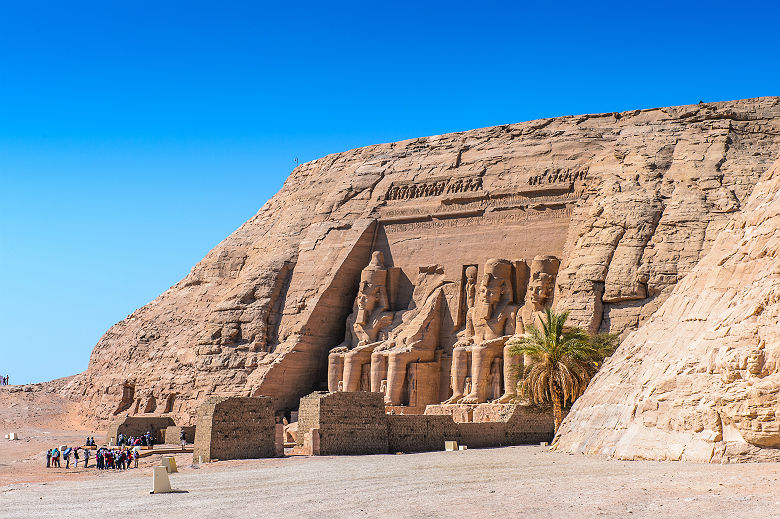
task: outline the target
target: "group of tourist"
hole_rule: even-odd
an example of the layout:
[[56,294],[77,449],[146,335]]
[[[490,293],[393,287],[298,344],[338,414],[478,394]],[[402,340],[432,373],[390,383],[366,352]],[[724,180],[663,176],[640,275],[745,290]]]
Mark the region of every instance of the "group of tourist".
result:
[[89,449],[80,449],[79,447],[73,448],[64,446],[60,448],[49,449],[46,454],[46,468],[61,468],[61,461],[64,461],[66,470],[70,468],[71,455],[74,460],[74,468],[78,468],[78,464],[81,459],[83,459],[83,466],[87,469],[90,457],[90,453]]
[[129,446],[145,446],[154,447],[154,437],[148,430],[145,434],[137,437],[134,436],[130,437],[125,437],[122,433],[118,434],[117,439],[117,445],[122,446],[126,445]]
[[9,385],[9,375],[5,375],[7,376],[0,376],[0,385]]
[[138,447],[131,448],[127,447],[111,449],[106,447],[102,447],[96,451],[96,465],[98,470],[113,469],[123,470],[131,468],[131,462],[133,462],[136,469],[138,466],[138,461],[140,454]]
[[[125,470],[130,468],[132,463],[137,469],[140,456],[140,447],[145,446],[154,447],[154,437],[148,430],[144,435],[127,437],[120,433],[117,437],[117,446],[112,448],[108,447],[99,447],[94,455],[96,468],[100,470],[109,469]],[[71,456],[74,460],[74,468],[78,468],[79,461],[83,460],[83,467],[88,468],[92,450],[88,447],[96,447],[95,437],[86,437],[85,447],[56,447],[47,451],[46,456],[46,468],[61,468],[64,461],[64,468],[70,469]]]

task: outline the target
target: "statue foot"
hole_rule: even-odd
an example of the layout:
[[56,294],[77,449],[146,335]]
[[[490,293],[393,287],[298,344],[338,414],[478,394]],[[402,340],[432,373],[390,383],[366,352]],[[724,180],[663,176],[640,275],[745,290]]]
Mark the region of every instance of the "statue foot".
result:
[[444,404],[452,404],[459,403],[457,402],[463,398],[462,394],[455,394],[450,398],[441,403]]
[[460,400],[459,403],[464,404],[474,404],[483,403],[485,400],[478,397],[476,393],[470,393],[470,394]]
[[512,394],[505,393],[504,395],[497,399],[492,402],[495,403],[502,404],[511,403],[516,397],[516,395]]

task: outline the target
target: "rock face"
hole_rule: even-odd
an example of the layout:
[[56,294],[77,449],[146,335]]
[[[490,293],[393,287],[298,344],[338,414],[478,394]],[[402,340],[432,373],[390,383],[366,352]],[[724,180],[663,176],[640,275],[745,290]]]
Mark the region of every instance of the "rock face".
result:
[[780,287],[780,160],[776,161],[757,185],[743,210],[719,234],[707,256],[675,287],[671,296],[645,324],[627,337],[572,409],[559,431],[558,449],[604,454],[620,458],[724,461],[750,459],[780,461]]
[[[780,97],[606,114],[563,117],[366,147],[321,158],[296,168],[279,191],[258,213],[216,247],[179,283],[108,330],[93,350],[88,369],[69,385],[70,395],[82,402],[84,419],[94,424],[120,413],[172,413],[180,425],[194,422],[194,410],[209,396],[272,396],[278,409],[296,407],[299,397],[327,385],[328,351],[344,342],[347,319],[354,310],[362,272],[376,251],[382,253],[387,274],[387,312],[393,315],[393,326],[426,322],[419,314],[436,290],[442,316],[436,318],[434,365],[397,355],[412,350],[391,341],[420,335],[392,329],[379,335],[389,358],[409,362],[406,381],[398,396],[406,406],[415,398],[409,387],[448,398],[453,346],[462,335],[474,285],[470,268],[482,269],[493,258],[508,260],[513,266],[506,304],[523,307],[528,266],[537,255],[561,259],[553,304],[570,310],[575,321],[590,328],[621,332],[633,329],[662,304],[678,280],[690,272],[732,215],[740,211],[758,179],[780,149]],[[499,361],[483,370],[491,373],[492,394],[502,390]],[[370,373],[361,372],[360,385],[370,384]]]

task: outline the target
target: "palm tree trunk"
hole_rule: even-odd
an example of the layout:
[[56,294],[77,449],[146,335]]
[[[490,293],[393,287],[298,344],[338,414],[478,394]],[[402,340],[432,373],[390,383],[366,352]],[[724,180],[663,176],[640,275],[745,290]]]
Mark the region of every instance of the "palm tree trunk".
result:
[[552,384],[551,388],[554,419],[554,429],[557,434],[558,429],[562,422],[563,396],[561,389],[559,388],[557,384]]

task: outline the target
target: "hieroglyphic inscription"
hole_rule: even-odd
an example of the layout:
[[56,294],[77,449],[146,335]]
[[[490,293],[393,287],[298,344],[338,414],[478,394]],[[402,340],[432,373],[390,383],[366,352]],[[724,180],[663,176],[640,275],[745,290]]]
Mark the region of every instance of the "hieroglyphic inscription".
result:
[[550,209],[542,211],[526,211],[514,213],[492,213],[481,216],[441,219],[431,219],[422,221],[405,223],[381,222],[388,233],[460,227],[466,227],[482,225],[499,225],[523,223],[536,220],[570,218],[572,214],[572,208],[567,207],[558,209]]
[[579,167],[577,168],[556,168],[548,169],[543,172],[536,175],[532,175],[528,180],[528,185],[556,184],[557,183],[570,183],[586,179],[588,174],[588,167]]
[[450,193],[460,193],[477,191],[482,190],[482,176],[473,176],[471,177],[455,177],[447,179],[441,179],[422,182],[399,184],[393,184],[389,187],[385,196],[386,200],[402,200],[435,196]]
[[536,196],[529,196],[521,194],[514,194],[493,198],[486,195],[485,199],[455,204],[446,204],[393,208],[384,208],[380,209],[381,218],[424,216],[435,216],[450,212],[455,208],[460,211],[487,210],[485,211],[516,208],[530,205],[543,204],[569,203],[580,199],[580,193],[571,192],[558,195]]

